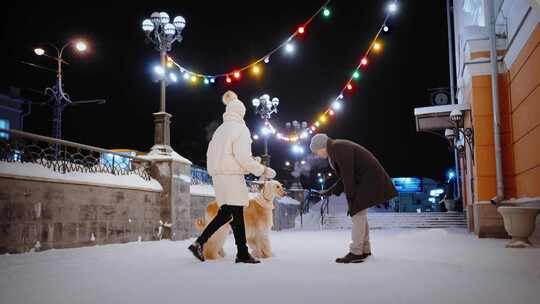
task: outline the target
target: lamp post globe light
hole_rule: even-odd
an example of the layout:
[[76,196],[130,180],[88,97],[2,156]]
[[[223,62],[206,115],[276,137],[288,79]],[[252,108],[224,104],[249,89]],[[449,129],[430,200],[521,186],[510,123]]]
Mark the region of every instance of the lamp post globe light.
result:
[[162,73],[159,73],[160,89],[160,105],[159,112],[154,113],[155,121],[154,146],[151,151],[156,151],[162,154],[170,154],[173,152],[170,146],[170,119],[172,115],[166,112],[166,88],[168,81],[176,81],[177,77],[173,74],[168,75],[166,72],[166,62],[167,54],[172,48],[174,42],[181,42],[183,38],[181,34],[186,25],[185,19],[181,16],[176,16],[170,24],[169,15],[165,12],[155,12],[150,15],[150,18],[142,21],[142,29],[146,36],[146,41],[152,43],[156,51],[160,52],[160,61]]
[[[54,51],[51,55],[42,47],[38,47],[34,49],[34,53],[38,56],[43,56],[52,59],[56,61],[57,69],[53,70],[56,74],[56,81],[54,86],[45,89],[44,94],[48,99],[47,104],[52,108],[53,116],[52,134],[50,135],[54,138],[61,139],[62,135],[62,115],[65,108],[71,105],[95,103],[101,104],[107,102],[103,99],[97,99],[76,101],[72,101],[68,94],[65,92],[62,78],[63,74],[62,66],[69,63],[63,59],[64,51],[69,47],[73,47],[74,50],[80,53],[87,51],[87,44],[81,40],[70,40],[60,48],[51,43],[46,43],[46,45],[51,47]],[[50,70],[47,67],[43,69]],[[32,64],[33,66],[42,67]]]
[[256,114],[260,116],[265,123],[265,125],[262,130],[262,134],[264,138],[264,149],[263,162],[266,166],[270,166],[270,156],[268,153],[268,137],[276,131],[272,129],[269,126],[268,120],[270,119],[272,114],[277,113],[277,109],[280,103],[279,98],[275,97],[271,98],[269,94],[264,94],[260,97],[252,99],[252,104],[254,108]]
[[[300,122],[296,120],[285,124],[286,128],[292,133],[292,140],[291,151],[295,160],[294,165],[296,167],[300,165],[304,165],[306,161],[301,160],[305,154],[306,150],[304,142],[309,136],[308,127],[308,123],[305,121]],[[299,176],[296,181],[299,183]]]

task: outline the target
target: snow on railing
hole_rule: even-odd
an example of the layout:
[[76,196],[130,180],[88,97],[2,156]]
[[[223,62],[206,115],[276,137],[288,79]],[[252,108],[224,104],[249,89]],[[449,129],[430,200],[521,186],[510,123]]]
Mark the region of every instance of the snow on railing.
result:
[[125,175],[136,174],[146,180],[150,180],[150,176],[148,171],[151,161],[132,155],[68,141],[53,138],[15,130],[5,129],[0,129],[0,161],[19,163],[33,163],[41,165],[56,172],[63,173],[71,172],[92,173],[107,173],[115,175]]

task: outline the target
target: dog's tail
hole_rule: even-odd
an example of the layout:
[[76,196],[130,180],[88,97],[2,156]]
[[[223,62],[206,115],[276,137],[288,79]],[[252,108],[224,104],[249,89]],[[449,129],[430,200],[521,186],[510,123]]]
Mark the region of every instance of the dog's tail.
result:
[[207,224],[205,219],[203,218],[199,218],[195,220],[195,226],[198,231],[201,232],[204,230]]

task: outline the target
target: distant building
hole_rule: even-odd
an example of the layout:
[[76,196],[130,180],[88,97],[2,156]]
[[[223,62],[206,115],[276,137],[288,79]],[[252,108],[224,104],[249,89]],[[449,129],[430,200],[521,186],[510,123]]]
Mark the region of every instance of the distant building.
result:
[[[17,90],[12,89],[10,94],[0,94],[0,128],[5,129],[10,129],[23,130],[23,118],[29,114],[30,108],[29,101],[16,97],[18,94]],[[4,133],[0,133],[0,137],[6,138],[8,134]]]
[[396,178],[392,178],[394,185],[398,191],[399,195],[390,201],[386,207],[386,211],[401,212],[440,212],[441,210],[440,202],[446,192],[446,185],[428,178],[414,177],[398,177]]

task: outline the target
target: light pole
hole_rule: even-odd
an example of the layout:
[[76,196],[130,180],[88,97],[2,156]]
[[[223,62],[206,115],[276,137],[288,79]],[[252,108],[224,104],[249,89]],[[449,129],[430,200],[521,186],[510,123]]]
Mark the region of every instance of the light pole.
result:
[[268,153],[268,137],[275,132],[271,127],[268,121],[273,113],[277,113],[277,108],[279,104],[279,99],[276,97],[270,98],[269,94],[265,94],[252,100],[252,104],[255,109],[255,113],[258,114],[265,123],[265,125],[262,130],[262,134],[264,138],[264,150],[263,161],[266,166],[270,166],[270,157]]
[[170,145],[170,119],[172,115],[166,112],[166,87],[168,80],[166,73],[166,60],[167,54],[171,49],[174,42],[181,42],[183,38],[181,34],[186,25],[186,21],[182,16],[178,16],[173,19],[173,23],[170,23],[169,15],[165,12],[155,12],[151,14],[150,19],[143,20],[142,25],[142,29],[146,35],[146,41],[151,42],[160,54],[160,59],[161,67],[163,72],[160,78],[161,89],[159,113],[154,113],[155,121],[155,131],[154,135],[155,139],[153,150],[158,150],[163,154],[169,154],[173,151]]
[[[67,41],[60,49],[53,44],[49,43],[46,44],[50,46],[56,51],[56,56],[47,54],[44,48],[35,48],[34,53],[39,56],[44,56],[52,59],[56,61],[57,65],[56,73],[57,77],[55,85],[51,87],[46,88],[44,94],[49,97],[47,104],[52,108],[53,116],[52,137],[54,138],[61,139],[62,135],[62,117],[63,111],[67,106],[80,104],[95,103],[101,104],[107,102],[103,99],[99,99],[76,101],[72,101],[67,93],[64,91],[62,79],[62,64],[68,64],[68,62],[63,59],[64,50],[69,46],[74,46],[75,50],[79,52],[83,52],[87,50],[87,46],[86,43],[80,40]],[[33,65],[39,67],[41,66]]]

